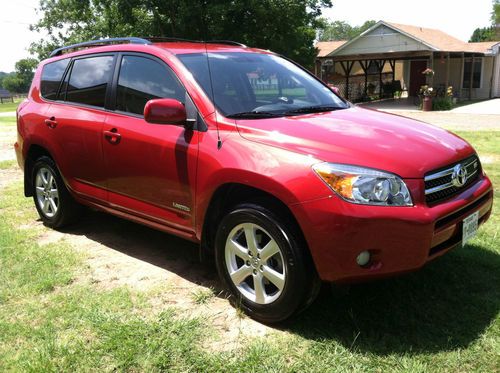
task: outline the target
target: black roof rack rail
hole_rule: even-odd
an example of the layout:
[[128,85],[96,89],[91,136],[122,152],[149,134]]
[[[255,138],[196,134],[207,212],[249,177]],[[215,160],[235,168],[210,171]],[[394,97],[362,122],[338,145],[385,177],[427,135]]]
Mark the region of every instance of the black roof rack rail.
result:
[[101,46],[118,43],[123,43],[127,42],[131,44],[141,44],[146,45],[153,44],[149,40],[141,38],[135,37],[121,37],[119,38],[112,38],[96,40],[75,44],[62,47],[58,48],[51,52],[50,57],[62,55],[64,51],[75,49],[86,48]]
[[145,37],[143,38],[152,42],[180,42],[203,43],[213,43],[220,44],[233,45],[243,47],[247,47],[247,46],[241,43],[233,41],[227,40],[209,40],[205,41],[201,40],[193,40],[181,38],[173,37]]
[[206,43],[213,43],[220,44],[233,45],[247,48],[247,45],[235,41],[225,40],[208,40],[210,41],[206,41]]

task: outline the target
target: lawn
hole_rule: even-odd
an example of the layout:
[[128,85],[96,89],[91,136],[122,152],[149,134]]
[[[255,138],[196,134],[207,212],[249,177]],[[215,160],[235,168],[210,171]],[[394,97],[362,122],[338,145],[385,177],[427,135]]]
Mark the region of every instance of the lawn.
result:
[[23,99],[15,99],[13,103],[10,102],[0,103],[0,113],[7,112],[14,112],[17,108],[17,107],[22,100]]
[[[193,317],[172,307],[159,310],[152,301],[156,290],[138,292],[124,286],[108,290],[77,280],[87,269],[85,259],[80,252],[63,241],[40,245],[36,239],[46,228],[25,229],[25,225],[37,219],[31,200],[22,197],[22,182],[9,183],[0,196],[0,371],[228,371],[281,371],[454,372],[476,371],[483,372],[498,372],[500,365],[500,215],[497,208],[489,222],[480,228],[479,235],[466,246],[437,259],[415,274],[352,287],[350,293],[333,295],[325,290],[311,308],[296,318],[279,327],[271,336],[243,339],[238,348],[228,351],[210,351],[203,347],[219,333],[216,326],[205,319]],[[458,134],[470,141],[485,161],[483,166],[496,186],[495,205],[499,207],[500,165],[500,132],[463,132]],[[210,294],[192,294],[197,303],[210,304]],[[9,163],[1,168],[15,167]]]

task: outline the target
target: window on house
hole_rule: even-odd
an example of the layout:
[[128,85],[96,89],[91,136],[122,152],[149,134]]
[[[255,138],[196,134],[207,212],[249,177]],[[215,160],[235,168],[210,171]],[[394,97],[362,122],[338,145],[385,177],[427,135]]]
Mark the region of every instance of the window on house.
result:
[[472,75],[472,88],[480,88],[481,84],[482,66],[482,58],[474,58],[474,66],[472,66],[472,59],[465,59],[464,64],[463,88],[470,88],[471,71],[473,68]]

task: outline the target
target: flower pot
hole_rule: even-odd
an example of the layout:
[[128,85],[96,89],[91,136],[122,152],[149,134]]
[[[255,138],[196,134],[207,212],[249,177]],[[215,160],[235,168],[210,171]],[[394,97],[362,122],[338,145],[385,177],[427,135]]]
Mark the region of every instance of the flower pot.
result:
[[422,110],[425,111],[432,111],[432,97],[430,96],[424,96],[423,101]]

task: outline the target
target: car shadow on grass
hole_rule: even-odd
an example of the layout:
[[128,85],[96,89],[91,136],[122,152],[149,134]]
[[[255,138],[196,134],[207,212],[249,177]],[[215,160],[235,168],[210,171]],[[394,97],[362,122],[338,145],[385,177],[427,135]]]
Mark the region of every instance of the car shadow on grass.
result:
[[[317,300],[303,313],[276,327],[308,339],[322,343],[340,343],[346,348],[383,355],[394,353],[413,353],[446,351],[467,346],[478,338],[496,317],[500,309],[500,256],[477,244],[457,249],[435,260],[416,273],[369,283],[353,285],[347,294],[331,294],[326,285]],[[79,223],[65,229],[61,232],[76,235],[84,235],[89,239],[127,255],[167,270],[193,283],[211,288],[221,297],[227,297],[218,279],[214,264],[200,263],[198,245],[171,235],[103,213],[88,211]]]
[[211,288],[217,295],[220,291],[220,286],[215,270],[212,265],[199,261],[199,245],[172,235],[104,213],[86,210],[79,222],[59,231],[63,233],[84,236],[111,249],[166,270],[179,276],[190,282]]
[[394,353],[414,353],[448,351],[467,346],[476,340],[495,319],[500,309],[500,255],[477,245],[468,245],[463,248],[458,248],[430,263],[418,272],[399,277],[369,283],[353,285],[347,293],[323,292],[314,304],[305,312],[284,325],[285,329],[306,338],[324,343],[335,341],[350,349],[383,355]]

